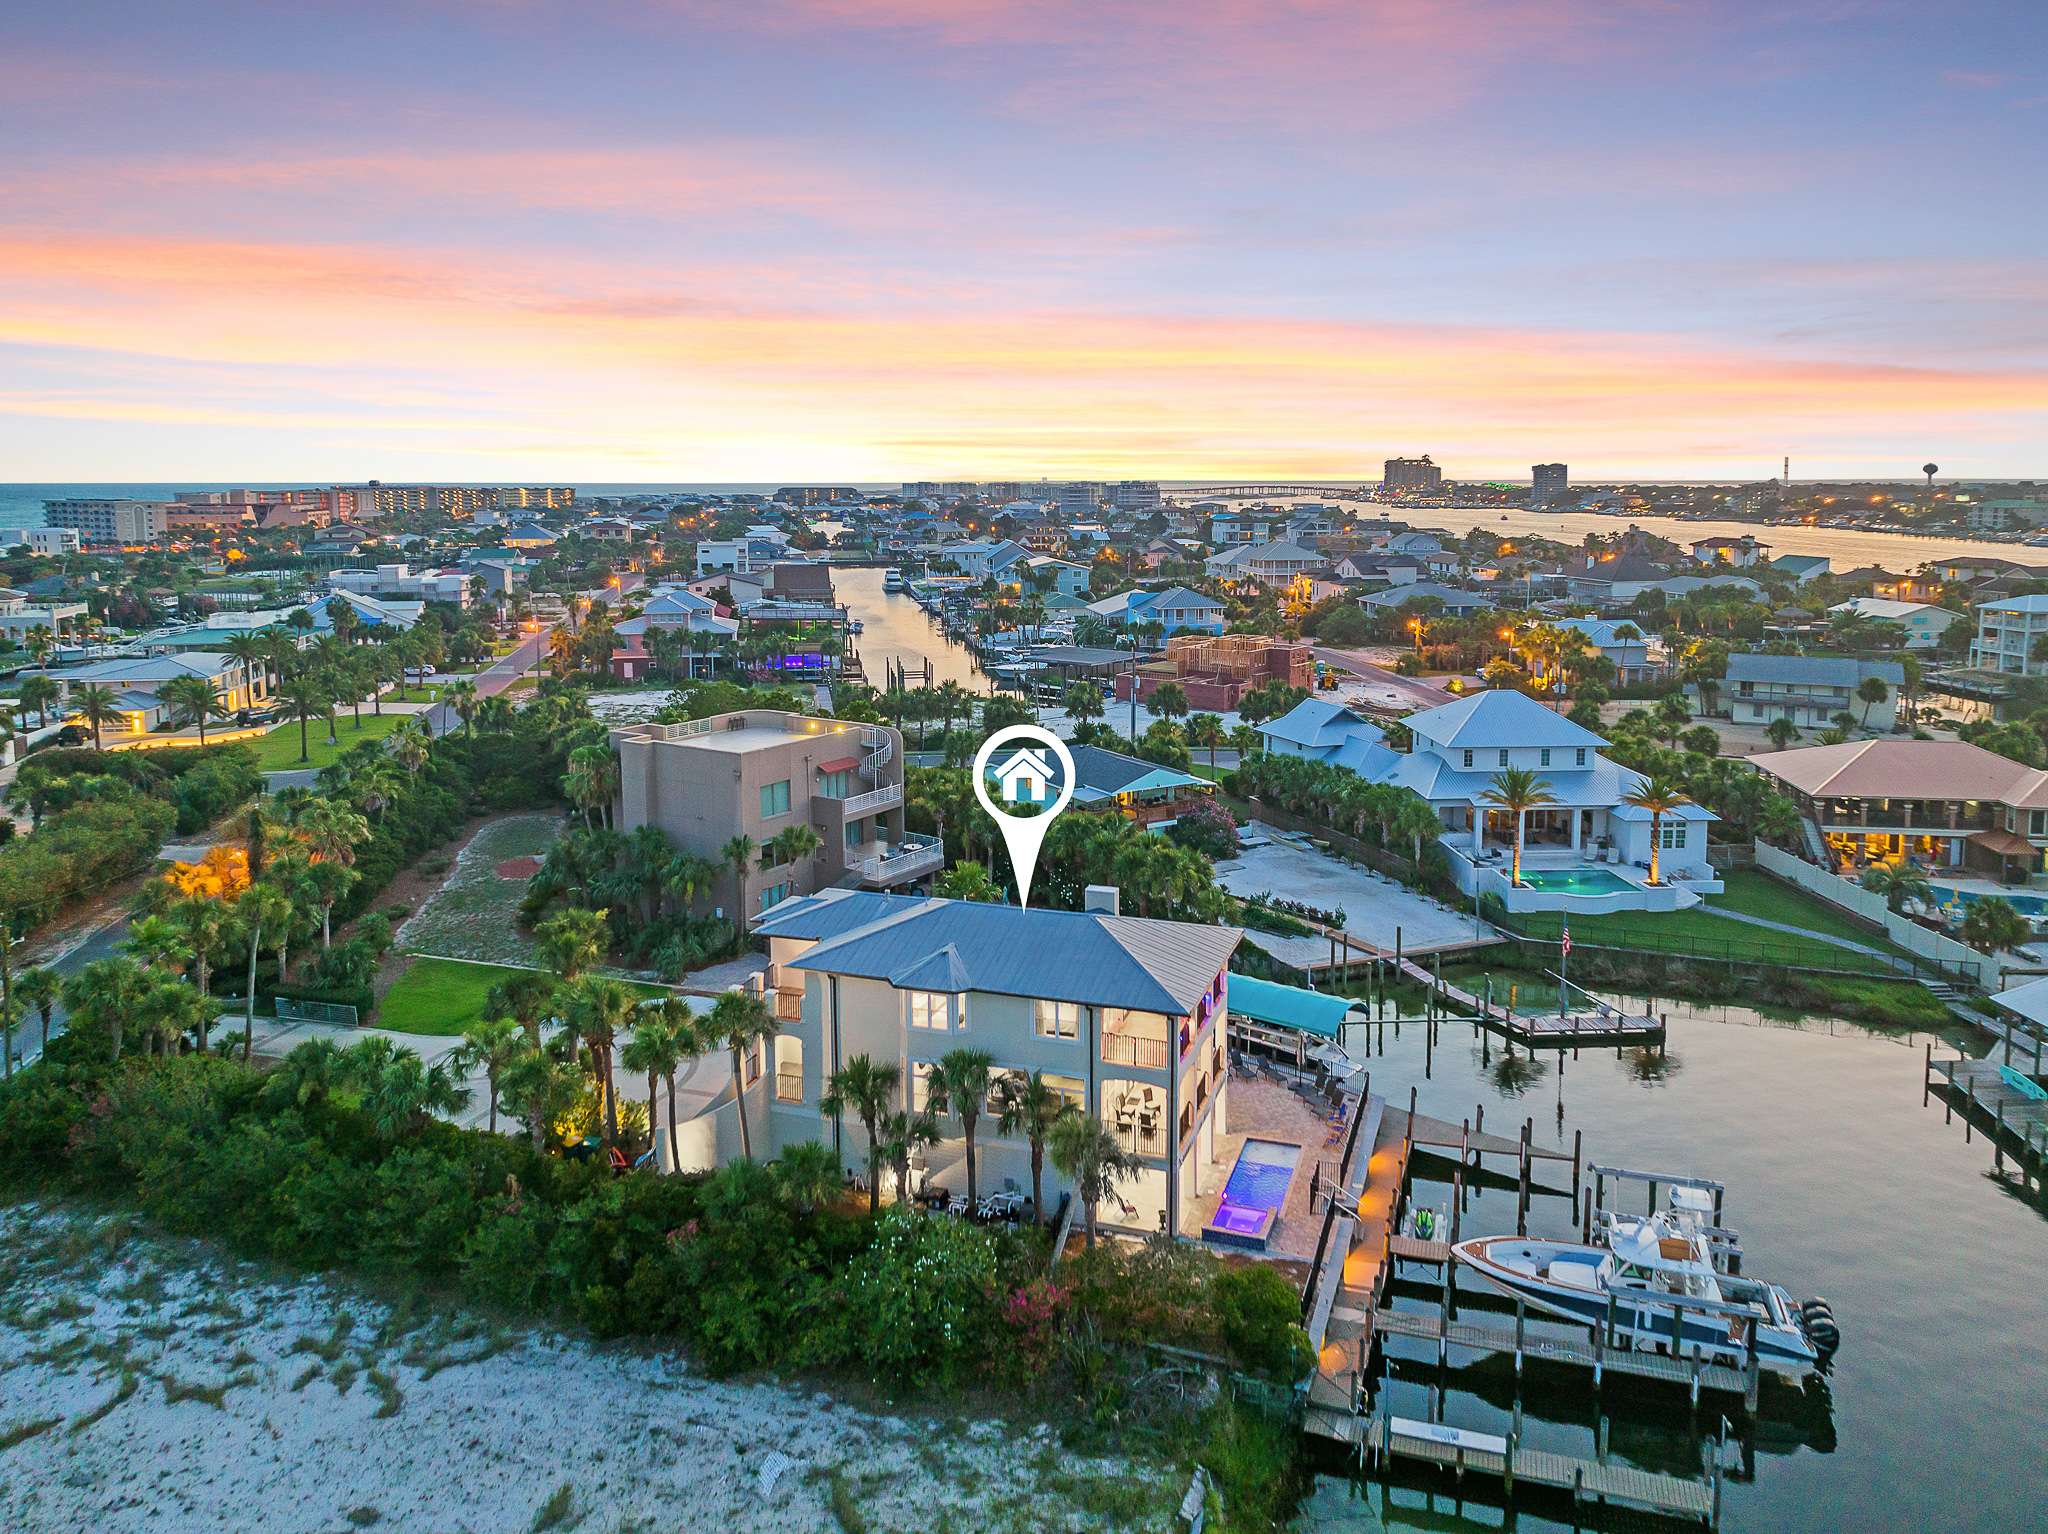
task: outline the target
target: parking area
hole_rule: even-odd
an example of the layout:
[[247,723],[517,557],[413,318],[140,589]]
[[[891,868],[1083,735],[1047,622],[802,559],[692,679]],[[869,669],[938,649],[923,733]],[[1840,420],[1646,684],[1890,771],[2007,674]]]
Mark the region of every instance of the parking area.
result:
[[[1392,948],[1397,928],[1404,951],[1418,951],[1468,942],[1476,936],[1472,912],[1455,910],[1371,870],[1314,848],[1306,838],[1255,823],[1244,828],[1249,840],[1238,857],[1216,864],[1217,882],[1240,898],[1266,893],[1324,910],[1343,910],[1345,930],[1360,940],[1384,948]],[[1298,966],[1328,960],[1328,941],[1313,937],[1286,938],[1253,932],[1247,935],[1273,955]]]

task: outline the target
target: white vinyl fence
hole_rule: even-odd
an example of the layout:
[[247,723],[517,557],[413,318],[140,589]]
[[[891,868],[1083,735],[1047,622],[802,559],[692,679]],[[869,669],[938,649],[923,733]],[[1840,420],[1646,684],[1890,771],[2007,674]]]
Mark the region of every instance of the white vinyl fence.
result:
[[1985,990],[1995,992],[2002,987],[2003,963],[1998,957],[1985,955],[1954,939],[1930,930],[1890,910],[1883,898],[1842,877],[1822,869],[1794,855],[1760,841],[1755,846],[1757,868],[1798,886],[1853,915],[1882,926],[1887,937],[1901,948],[1946,969],[1974,977]]

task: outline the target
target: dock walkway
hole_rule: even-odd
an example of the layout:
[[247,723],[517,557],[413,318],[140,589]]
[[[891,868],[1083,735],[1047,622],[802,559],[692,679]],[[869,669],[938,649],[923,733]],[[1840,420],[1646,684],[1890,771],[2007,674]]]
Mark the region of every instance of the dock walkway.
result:
[[1393,961],[1400,975],[1424,985],[1447,1020],[1473,1022],[1495,1034],[1527,1048],[1572,1048],[1662,1044],[1667,1031],[1661,1018],[1651,1014],[1630,1015],[1599,1002],[1564,1013],[1518,1013],[1446,981],[1405,955]]
[[2008,1141],[2016,1143],[2016,1153],[2023,1166],[2048,1167],[2048,1093],[2023,1068],[1988,1059],[1935,1060],[1928,1045],[1923,1103],[1933,1091],[1943,1090],[1945,1113],[1957,1097],[1963,1100],[1966,1129],[1971,1123],[1971,1108],[1990,1121],[1995,1155],[2002,1160]]

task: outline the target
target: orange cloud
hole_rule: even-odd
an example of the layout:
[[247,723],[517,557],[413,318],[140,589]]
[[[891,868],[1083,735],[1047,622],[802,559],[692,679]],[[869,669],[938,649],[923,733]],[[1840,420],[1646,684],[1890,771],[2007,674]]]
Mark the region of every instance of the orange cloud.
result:
[[[1078,307],[980,310],[934,304],[875,312],[782,303],[744,272],[381,252],[377,249],[48,235],[0,240],[0,341],[92,363],[83,382],[0,397],[0,416],[194,423],[368,455],[371,461],[474,463],[508,455],[555,465],[565,477],[748,478],[811,473],[882,479],[905,473],[1361,474],[1382,445],[1408,443],[1489,467],[1553,455],[1669,473],[1801,445],[2033,430],[2048,418],[2048,375],[2037,369],[1977,370],[1873,366],[1709,346],[1673,337],[1173,313],[1119,314]],[[108,357],[138,359],[156,383],[103,382]],[[84,472],[13,455],[26,477]],[[654,291],[688,295],[672,309],[645,302]],[[279,478],[329,471],[303,460]],[[176,389],[184,369],[204,384]]]

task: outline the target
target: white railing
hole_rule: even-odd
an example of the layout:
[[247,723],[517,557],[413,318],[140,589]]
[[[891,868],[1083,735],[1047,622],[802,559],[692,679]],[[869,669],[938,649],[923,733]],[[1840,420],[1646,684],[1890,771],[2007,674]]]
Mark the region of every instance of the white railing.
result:
[[912,878],[941,866],[944,856],[943,844],[935,838],[909,835],[879,854],[862,860],[855,865],[864,880],[880,882]]
[[1950,937],[1934,932],[1889,909],[1887,901],[1852,881],[1822,869],[1762,841],[1756,842],[1757,867],[1802,888],[1838,907],[1882,927],[1888,939],[1911,953],[1948,969],[1974,975],[1987,990],[1998,990],[2002,982],[2003,962],[1998,956],[1987,956]]
[[893,807],[903,802],[904,793],[902,784],[890,784],[874,790],[839,801],[844,816],[850,819],[875,811]]

